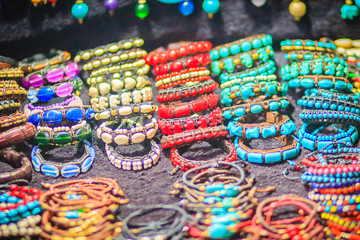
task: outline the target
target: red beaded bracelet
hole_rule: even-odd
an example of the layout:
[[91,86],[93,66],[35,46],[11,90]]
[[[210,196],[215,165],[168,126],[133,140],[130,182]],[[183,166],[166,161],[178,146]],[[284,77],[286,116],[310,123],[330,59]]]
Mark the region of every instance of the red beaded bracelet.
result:
[[152,66],[157,66],[155,65],[166,63],[166,62],[176,60],[174,59],[185,57],[189,55],[193,55],[199,53],[209,52],[212,48],[212,44],[208,41],[203,41],[199,42],[192,42],[184,46],[180,46],[180,47],[176,49],[172,49],[162,52],[151,53],[147,55],[144,59],[146,60],[146,63]]
[[360,183],[356,183],[355,185],[349,187],[339,188],[328,188],[318,189],[317,191],[322,194],[329,194],[334,195],[349,194],[360,191]]
[[227,131],[225,126],[222,125],[220,126],[209,127],[201,129],[196,129],[175,134],[166,136],[163,136],[161,140],[161,147],[164,148],[170,148],[176,146],[176,147],[192,143],[196,141],[210,140],[216,138],[222,138],[228,135],[228,131]]
[[221,109],[217,107],[214,110],[207,114],[198,116],[185,118],[165,119],[158,119],[158,125],[160,129],[164,135],[170,135],[199,128],[203,128],[216,126],[220,124],[222,121],[222,116]]
[[212,93],[208,95],[204,95],[197,99],[190,102],[185,103],[171,104],[169,105],[161,104],[158,109],[158,114],[160,118],[177,118],[191,115],[192,114],[204,111],[210,109],[214,108],[217,105],[218,101],[218,96],[214,93]]

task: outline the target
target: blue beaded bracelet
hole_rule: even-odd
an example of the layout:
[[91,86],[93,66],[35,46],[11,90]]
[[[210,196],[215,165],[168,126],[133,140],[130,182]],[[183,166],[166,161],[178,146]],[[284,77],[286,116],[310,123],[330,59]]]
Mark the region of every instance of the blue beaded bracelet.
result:
[[350,182],[359,178],[359,173],[358,173],[352,177],[345,177],[341,176],[343,174],[335,174],[340,176],[325,176],[327,175],[322,176],[310,174],[306,171],[301,177],[301,179],[303,182],[307,182],[326,183],[339,183]]
[[306,89],[305,91],[305,95],[308,96],[315,97],[320,96],[324,98],[341,100],[342,101],[346,101],[358,104],[360,99],[360,94],[358,93],[351,93],[347,94],[335,92],[323,89],[313,88],[309,89]]
[[304,76],[300,76],[289,81],[289,87],[294,88],[306,88],[304,89],[316,87],[326,89],[332,89],[344,91],[351,92],[351,91],[353,87],[346,77],[339,77],[320,75],[321,76],[315,75],[308,75]]
[[360,125],[360,116],[354,113],[341,111],[325,110],[314,110],[304,109],[299,115],[303,122],[306,123],[325,123],[329,122],[334,123],[340,122],[341,123],[345,123],[353,125]]

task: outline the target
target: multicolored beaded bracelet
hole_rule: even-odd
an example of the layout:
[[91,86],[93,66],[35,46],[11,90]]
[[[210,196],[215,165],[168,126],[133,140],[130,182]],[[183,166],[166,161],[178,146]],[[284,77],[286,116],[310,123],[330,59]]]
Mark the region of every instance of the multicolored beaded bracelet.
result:
[[303,96],[302,98],[297,101],[298,105],[303,108],[306,109],[319,109],[328,110],[326,109],[333,110],[342,111],[356,113],[356,114],[360,114],[360,109],[357,103],[353,103],[349,101],[333,99],[331,98],[318,97],[320,96],[315,97]]
[[265,139],[271,137],[277,137],[283,135],[288,135],[297,130],[294,122],[286,115],[280,114],[277,112],[266,112],[264,115],[265,122],[261,123],[254,123],[252,115],[246,115],[240,118],[236,121],[230,121],[227,127],[228,131],[231,136],[236,136],[240,137],[244,139],[256,139],[260,137]]
[[93,97],[90,101],[91,105],[95,112],[106,110],[109,108],[113,108],[119,106],[124,106],[132,104],[140,104],[140,103],[152,101],[153,95],[152,88],[150,87],[144,87],[146,88],[132,90],[130,91],[125,91],[115,94],[111,94],[94,98]]
[[222,89],[229,88],[230,88],[235,85],[239,85],[241,86],[245,85],[249,83],[259,84],[263,82],[272,82],[277,80],[277,76],[273,74],[272,75],[262,76],[247,77],[243,78],[235,79],[232,80],[221,84],[220,86]]
[[335,123],[339,122],[340,123],[345,123],[355,125],[359,125],[360,123],[360,115],[354,113],[341,111],[329,110],[314,110],[304,109],[299,115],[303,122],[311,124],[324,123],[330,122]]
[[[144,63],[146,62],[142,61],[136,61],[131,64],[132,65],[129,64],[117,65],[100,68],[96,70],[94,70],[90,73],[91,83],[93,84],[95,80],[95,76],[96,77],[100,76],[100,77],[106,74],[107,75],[114,73],[118,73],[125,76],[130,73],[133,75],[139,75],[137,76],[146,75],[150,70],[150,66]],[[102,78],[98,78],[100,79],[96,79],[97,80],[104,79]],[[86,83],[91,84],[89,82],[90,80]]]
[[237,137],[234,143],[237,152],[240,159],[253,163],[273,163],[291,159],[299,155],[300,151],[301,144],[297,140],[296,138],[290,135],[286,135],[279,137],[275,137],[274,139],[278,140],[284,143],[286,146],[284,147],[267,150],[252,149],[245,145],[241,138]]
[[352,93],[346,94],[344,93],[334,92],[330,90],[320,89],[314,88],[310,88],[312,89],[306,89],[305,91],[305,95],[308,96],[315,97],[320,96],[324,98],[333,99],[343,101],[352,102],[356,104],[359,103],[360,98],[360,94],[358,93]]
[[18,100],[22,101],[26,99],[28,92],[22,87],[12,87],[10,88],[0,88],[0,101],[5,100]]
[[156,97],[159,102],[164,102],[178,100],[182,100],[182,98],[185,98],[194,97],[198,95],[208,94],[208,93],[212,92],[219,86],[218,83],[211,79],[204,82],[188,83],[186,85],[164,89],[161,89]]
[[[16,152],[16,151],[8,149],[0,151],[1,161],[7,163],[16,168],[16,169],[10,172],[0,173],[0,184],[5,184],[16,180],[23,179],[29,181],[31,180],[32,176],[32,170],[30,161],[24,154]],[[4,219],[0,218],[0,221]]]
[[298,87],[307,88],[311,88],[315,87],[327,89],[333,89],[337,90],[350,92],[353,87],[345,77],[325,76],[322,75],[318,76],[310,75],[306,75],[304,76],[300,76],[289,81],[289,87],[294,88],[300,88]]
[[170,135],[199,128],[212,127],[218,125],[222,122],[222,116],[220,107],[215,109],[210,111],[210,112],[203,115],[197,115],[189,117],[180,118],[164,119],[158,118],[158,124],[159,128],[164,135]]
[[150,119],[145,117],[142,124],[136,124],[136,126],[130,126],[127,128],[122,127],[123,124],[114,130],[107,126],[115,124],[113,122],[107,121],[102,123],[97,130],[97,135],[99,139],[108,144],[115,142],[118,145],[126,145],[130,144],[141,143],[148,139],[152,139],[155,135],[158,129],[157,120],[154,118]]
[[92,165],[95,157],[95,150],[86,139],[83,143],[84,147],[84,154],[80,158],[73,162],[64,163],[50,162],[44,159],[41,153],[40,145],[34,147],[31,154],[32,160],[32,164],[35,171],[40,172],[48,176],[54,177],[62,176],[66,178],[73,177],[77,176],[81,172],[83,173],[88,171]]
[[249,51],[253,49],[256,49],[267,46],[272,45],[272,38],[270,35],[260,34],[258,35],[250,36],[250,37],[242,39],[213,48],[210,52],[210,56],[212,60],[218,60],[221,58],[225,58],[231,55],[235,55],[240,53]]
[[30,123],[27,122],[19,126],[9,129],[10,130],[0,132],[0,149],[3,149],[20,143],[31,138],[35,135],[36,131],[36,129],[34,125]]
[[227,136],[228,135],[228,131],[227,131],[225,126],[221,125],[220,126],[216,126],[204,128],[200,128],[171,135],[163,136],[161,140],[161,147],[164,148],[171,148],[176,146],[177,147],[189,144],[191,144],[197,141],[208,141],[212,139],[219,138],[223,138]]
[[155,105],[151,102],[147,102],[147,103],[138,104],[134,104],[127,106],[121,106],[113,108],[108,109],[97,113],[95,115],[95,120],[102,120],[113,121],[119,118],[130,118],[145,115],[153,115],[156,110],[157,110],[157,106]]
[[305,60],[310,60],[320,58],[328,57],[329,58],[333,58],[337,56],[333,53],[321,52],[317,52],[302,50],[293,50],[286,53],[284,58],[289,61],[292,62],[302,61]]
[[8,225],[3,225],[2,229],[0,229],[0,236],[6,238],[30,237],[35,237],[40,235],[41,231],[40,227],[38,226],[41,221],[41,216],[39,215],[31,215],[26,217],[25,217],[15,223],[11,223]]
[[70,144],[74,144],[78,142],[82,142],[91,137],[92,130],[90,125],[85,122],[87,121],[81,121],[81,122],[71,126],[55,126],[57,127],[39,126],[37,128],[37,132],[35,135],[35,139],[39,145],[49,145],[62,146]]
[[[320,150],[327,146],[332,143],[343,142],[347,142],[352,145],[357,140],[358,136],[358,132],[357,128],[351,125],[342,125],[342,124],[338,127],[332,124],[333,129],[337,130],[339,133],[332,135],[326,135],[316,136],[322,129],[326,128],[329,124],[318,126],[311,125],[304,123],[299,130],[298,138],[304,148],[311,150]],[[309,129],[312,129],[312,132],[309,132]]]
[[24,73],[21,68],[8,68],[4,69],[0,69],[0,79],[7,79],[22,78],[24,77]]
[[204,111],[209,109],[213,109],[217,104],[218,102],[218,98],[216,94],[212,93],[208,95],[203,95],[199,98],[190,102],[178,103],[166,105],[165,104],[161,104],[158,109],[158,114],[160,118],[177,118],[191,115],[192,114]]
[[21,102],[20,101],[10,100],[3,100],[1,101],[0,102],[0,111],[9,111],[7,110],[11,111],[14,110],[14,111],[20,108],[21,104]]
[[83,50],[84,51],[79,51],[74,58],[74,62],[87,61],[94,57],[98,57],[102,56],[106,54],[111,54],[119,52],[119,51],[128,50],[132,48],[139,48],[144,45],[144,40],[140,38],[133,38],[135,39],[123,40],[115,43],[111,43],[106,45],[97,47],[93,49]]
[[0,129],[8,128],[11,127],[19,125],[27,121],[27,117],[24,113],[20,111],[17,111],[7,116],[5,115],[1,117],[0,118]]
[[22,81],[23,85],[27,88],[33,87],[35,88],[43,86],[46,81],[50,83],[56,83],[60,82],[65,81],[78,75],[79,73],[79,66],[75,63],[68,63],[67,65],[63,64],[55,66],[48,67],[38,71],[29,74],[25,77],[24,77]]
[[337,46],[333,43],[328,41],[317,41],[311,40],[296,39],[292,40],[287,40],[280,42],[281,50],[286,52],[295,50],[298,51],[302,50],[309,51],[326,52],[335,53],[336,47]]
[[130,171],[131,170],[137,171],[146,169],[150,168],[155,165],[156,165],[160,158],[161,152],[159,145],[154,141],[152,139],[148,141],[151,145],[151,149],[149,153],[147,155],[132,157],[122,155],[115,151],[113,147],[109,144],[105,144],[105,150],[109,160],[113,166],[114,165],[117,168],[124,170]]

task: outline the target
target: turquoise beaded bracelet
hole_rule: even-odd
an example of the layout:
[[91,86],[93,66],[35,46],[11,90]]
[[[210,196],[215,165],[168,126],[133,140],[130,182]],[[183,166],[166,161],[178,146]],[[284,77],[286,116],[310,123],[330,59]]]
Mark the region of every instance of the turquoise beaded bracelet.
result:
[[335,56],[335,54],[331,53],[318,52],[306,51],[301,50],[299,51],[292,51],[288,53],[285,54],[284,58],[289,61],[292,62],[307,60],[311,60],[319,58],[326,58],[326,57],[330,58],[334,58]]
[[293,40],[285,40],[280,43],[281,49],[281,51],[302,50],[312,51],[323,52],[325,51],[334,53],[336,49],[336,45],[334,43],[327,41],[319,41],[307,40],[299,39],[295,39]]
[[338,122],[352,124],[356,125],[360,125],[360,115],[354,113],[341,111],[327,110],[314,110],[304,109],[299,115],[303,122],[306,123],[324,123],[331,122],[335,123]]
[[326,89],[333,89],[347,92],[351,92],[351,91],[353,87],[346,77],[340,77],[321,75],[320,76],[316,75],[309,75],[305,76],[300,76],[289,81],[289,87],[294,88],[311,88],[316,87]]
[[305,95],[308,96],[315,97],[320,96],[324,98],[333,99],[343,101],[354,102],[352,103],[358,104],[360,99],[360,94],[358,93],[352,93],[346,94],[323,89],[312,88],[310,89],[305,90]]
[[313,97],[303,96],[302,98],[297,101],[297,104],[304,109],[314,109],[333,110],[342,111],[356,113],[356,114],[360,114],[360,106],[356,103],[352,103],[348,101],[333,99],[326,98],[322,97]]

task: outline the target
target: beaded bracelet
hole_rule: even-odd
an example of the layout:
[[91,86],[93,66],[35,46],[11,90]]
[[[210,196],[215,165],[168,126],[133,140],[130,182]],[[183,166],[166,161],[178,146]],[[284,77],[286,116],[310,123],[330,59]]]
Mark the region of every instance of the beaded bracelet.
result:
[[16,112],[11,114],[8,116],[4,116],[0,117],[0,129],[12,127],[19,125],[26,122],[27,121],[27,117],[24,113],[20,111],[16,111]]
[[207,94],[212,92],[219,86],[218,83],[211,79],[204,82],[188,83],[186,85],[164,89],[160,90],[159,93],[156,98],[160,102],[164,102],[178,100],[182,100],[182,98],[186,98],[193,97],[200,95]]
[[49,161],[45,160],[41,154],[41,150],[40,145],[34,147],[31,154],[32,162],[33,167],[35,171],[43,173],[45,175],[53,177],[57,177],[60,175],[67,178],[77,176],[81,172],[83,173],[88,171],[92,165],[95,157],[95,151],[86,139],[84,142],[84,154],[80,158],[73,162],[61,163],[54,162],[50,163]]
[[35,71],[51,66],[63,63],[69,61],[71,57],[70,53],[66,52],[67,51],[56,50],[52,49],[49,54],[49,58],[42,54],[37,54],[29,58],[26,58],[20,61],[19,65],[25,73],[29,73],[33,71]]
[[78,77],[76,76],[71,79],[71,80],[49,86],[45,86],[38,88],[30,88],[28,92],[28,99],[31,103],[35,103],[39,101],[43,102],[47,102],[54,98],[55,97],[66,97],[70,96],[73,92],[77,95],[80,95],[80,92],[82,88],[83,84],[82,80]]
[[[107,74],[107,75],[113,73],[118,73],[125,76],[131,72],[133,76],[134,74],[138,75],[138,76],[142,75],[146,75],[150,70],[150,66],[144,63],[146,62],[143,61],[136,61],[131,64],[132,65],[129,64],[117,65],[100,68],[96,70],[93,70],[90,74],[90,78],[92,78],[91,83],[92,85],[95,81],[94,77],[96,77]],[[90,84],[88,80],[87,82],[89,84]]]
[[8,226],[4,225],[0,231],[0,236],[3,237],[7,238],[28,237],[35,237],[40,235],[41,230],[38,226],[38,225],[41,221],[41,216],[39,215],[31,215],[24,218],[23,218],[16,223],[10,223]]
[[173,84],[175,84],[175,82],[201,76],[209,76],[210,74],[210,70],[209,70],[205,67],[195,67],[197,68],[185,69],[181,70],[177,72],[168,73],[161,75],[155,77],[155,81],[158,82],[162,82],[157,84],[164,84],[164,85],[174,82]]
[[146,142],[146,143],[150,142],[151,146],[151,149],[149,153],[145,155],[141,156],[131,157],[122,155],[115,151],[113,147],[109,144],[105,144],[105,150],[109,160],[113,166],[114,165],[117,168],[127,171],[133,170],[135,171],[144,170],[150,168],[155,165],[156,165],[160,158],[161,152],[159,145],[153,140],[152,139]]
[[306,96],[317,97],[319,96],[324,98],[337,100],[351,102],[356,104],[359,102],[360,98],[360,94],[356,93],[345,94],[345,93],[334,92],[330,90],[320,89],[314,88],[310,88],[312,89],[307,89],[305,90],[305,94]]
[[19,109],[21,105],[21,102],[20,101],[10,100],[2,100],[4,101],[0,101],[0,111],[5,111],[9,110],[10,111],[14,111]]
[[104,122],[99,126],[97,130],[97,134],[98,138],[102,140],[103,142],[108,144],[113,142],[119,145],[126,145],[144,142],[146,139],[152,139],[155,135],[158,129],[157,119],[153,118],[151,120],[148,118],[144,118],[143,123],[132,126],[125,128],[121,125],[114,130],[108,126],[114,123],[108,121]]
[[147,103],[138,104],[134,104],[127,106],[121,106],[105,110],[95,114],[95,120],[102,120],[113,121],[119,118],[130,118],[145,115],[153,115],[156,110],[157,110],[157,106],[152,103],[153,102],[149,102]]
[[[171,79],[173,80],[175,79],[175,82],[171,83],[163,84],[163,81],[161,80],[155,83],[155,88],[156,86],[159,90],[166,89],[178,86],[179,85],[189,83],[196,83],[209,80],[211,79],[211,75],[210,77],[208,73],[208,75],[196,77],[190,78],[183,80],[178,80],[178,78],[173,78]],[[208,71],[209,73],[211,72],[207,70],[204,72]]]
[[20,68],[7,68],[5,69],[0,69],[0,79],[7,79],[22,78],[24,77],[24,73],[22,69]]
[[349,82],[347,78],[342,77],[315,75],[317,76],[310,75],[306,75],[304,76],[300,76],[289,81],[289,87],[294,88],[300,88],[298,87],[306,88],[310,88],[317,87],[327,89],[332,89],[351,92],[351,91],[353,87]]
[[256,49],[270,45],[272,45],[272,38],[270,35],[260,34],[237,40],[233,42],[218,46],[214,48],[210,51],[210,56],[212,60],[219,60],[220,58],[224,58],[229,56],[238,54],[242,52],[246,52],[252,50],[252,49]]
[[155,51],[149,54],[145,57],[146,63],[152,66],[155,66],[159,64],[163,64],[169,61],[172,61],[178,58],[182,58],[199,53],[209,52],[212,48],[212,46],[211,42],[206,41],[203,41],[199,42],[192,42],[182,46],[176,49],[170,49],[166,51],[160,52]]
[[317,41],[311,40],[296,39],[292,40],[287,40],[283,41],[280,43],[281,49],[281,51],[290,51],[294,50],[298,51],[302,50],[309,51],[326,52],[335,53],[336,47],[337,46],[333,43],[328,41]]
[[146,62],[142,58],[148,54],[145,50],[135,48],[126,51],[109,55],[99,59],[95,59],[83,65],[83,69],[84,71],[88,71],[102,67],[107,65],[118,64],[116,65],[123,64],[133,64],[128,62],[136,59],[136,62]]
[[256,139],[260,137],[265,139],[271,137],[277,137],[283,135],[288,135],[297,130],[294,122],[286,115],[280,114],[277,112],[267,112],[264,114],[265,122],[261,123],[254,123],[252,116],[248,114],[243,117],[239,118],[236,122],[234,121],[230,121],[227,127],[228,131],[231,136],[236,136],[240,137],[244,139]]
[[35,88],[43,86],[45,82],[54,83],[61,82],[74,77],[78,75],[79,73],[79,66],[75,63],[70,63],[68,64],[63,64],[55,66],[48,67],[38,71],[32,73],[27,75],[22,81],[23,85],[27,88],[33,87]]
[[140,89],[151,85],[151,83],[148,79],[147,76],[139,76],[135,78],[137,79],[130,77],[126,77],[122,80],[118,79],[112,79],[111,81],[105,82],[101,82],[101,83],[90,86],[89,91],[89,96],[92,98],[97,97],[100,95],[105,95],[111,93],[109,92],[113,92],[115,93],[121,91],[122,89],[127,90],[131,90],[135,88]]
[[[339,133],[332,135],[327,135],[317,136],[318,133],[323,129],[329,125],[327,124],[323,125],[317,128],[315,126],[304,123],[299,130],[299,134],[298,136],[299,140],[304,148],[311,150],[318,150],[322,149],[327,146],[331,143],[344,142],[348,142],[352,144],[357,140],[358,136],[358,132],[357,128],[351,125],[340,125],[339,128],[333,125],[331,126],[339,132]],[[313,129],[313,132],[308,132],[309,127]]]
[[46,105],[43,103],[40,105],[41,102],[38,103],[37,106],[35,106],[31,103],[25,105],[23,110],[26,115],[28,116],[32,115],[33,110],[34,111],[36,112],[39,110],[43,110],[41,111],[55,107],[63,107],[83,105],[82,99],[78,96],[74,94],[73,95],[62,102],[56,103],[50,105]]
[[65,106],[49,108],[45,110],[34,110],[29,117],[28,122],[31,122],[35,126],[39,126],[40,124],[55,125],[59,124],[65,120],[70,122],[75,123],[79,122],[83,120],[90,121],[94,118],[94,110],[86,105],[81,106]]
[[87,121],[81,121],[81,122],[71,126],[55,126],[57,127],[39,126],[37,128],[37,132],[35,135],[35,139],[39,145],[49,145],[62,146],[79,142],[82,142],[91,137],[91,132],[92,130],[90,125],[85,122]]
[[101,46],[91,49],[80,51],[78,52],[74,58],[74,62],[87,61],[94,57],[98,57],[102,56],[106,54],[111,54],[119,52],[119,51],[128,50],[132,48],[139,48],[144,45],[144,40],[140,38],[133,38],[135,39],[123,40],[115,43],[111,43],[106,45]]
[[225,119],[230,120],[235,120],[235,121],[239,118],[245,116],[246,113],[257,114],[262,112],[271,111],[276,111],[282,109],[284,109],[288,107],[290,102],[287,99],[287,97],[281,97],[273,96],[271,99],[263,100],[267,97],[263,96],[260,96],[260,97],[254,100],[247,100],[242,104],[223,108],[223,115]]
[[1,161],[9,164],[16,168],[16,169],[10,172],[0,173],[0,184],[3,184],[11,182],[17,180],[22,179],[30,181],[32,176],[32,172],[30,160],[24,155],[13,150],[7,149],[5,150],[0,151]]
[[259,84],[263,82],[272,82],[277,80],[277,76],[273,74],[272,75],[262,76],[244,77],[246,78],[234,79],[232,80],[221,84],[220,87],[221,88],[223,89],[230,88],[235,85],[239,85],[242,86],[250,83]]
[[158,118],[158,124],[159,128],[164,135],[170,135],[199,128],[203,128],[212,127],[218,125],[222,122],[222,118],[221,109],[218,107],[206,114],[182,118],[164,119]]
[[6,80],[4,81],[0,81],[0,88],[15,88],[19,87],[19,83],[18,85],[17,81],[13,80]]
[[151,87],[146,87],[142,89],[137,89],[130,91],[124,91],[117,94],[111,94],[94,98],[93,97],[90,101],[91,105],[95,112],[106,110],[109,108],[113,108],[119,106],[124,106],[132,104],[140,104],[140,103],[152,101],[153,94],[152,89]]
[[164,148],[168,148],[177,147],[189,144],[191,144],[197,141],[208,141],[212,139],[220,138],[224,138],[228,135],[228,131],[227,131],[225,126],[221,125],[219,126],[209,127],[205,128],[201,128],[174,134],[172,135],[163,136],[161,140],[161,147]]
[[306,123],[312,124],[321,123],[326,123],[330,121],[330,122],[335,123],[339,122],[341,123],[345,123],[353,125],[359,125],[360,123],[360,115],[349,112],[330,110],[314,110],[304,109],[299,115],[299,116],[305,124]]
[[311,60],[319,58],[333,58],[337,56],[333,53],[329,52],[315,52],[304,50],[291,50],[285,54],[285,59],[291,62],[296,62],[306,60]]
[[356,113],[356,114],[360,114],[360,110],[358,105],[357,103],[353,103],[349,101],[333,99],[331,98],[327,98],[316,96],[318,97],[313,97],[303,96],[302,98],[297,101],[298,105],[303,108],[306,109],[319,109],[328,110],[326,109],[333,110],[342,111]]
[[272,150],[266,150],[252,149],[245,145],[241,138],[237,137],[234,143],[237,152],[240,159],[253,163],[273,163],[282,161],[294,158],[299,155],[300,151],[301,144],[297,140],[296,138],[290,135],[286,135],[279,137],[273,138],[282,142],[286,145],[285,147],[270,149]]
[[16,145],[22,142],[31,138],[35,135],[36,131],[36,129],[34,125],[30,123],[23,123],[25,124],[10,129],[6,131],[1,132],[0,135],[0,149],[3,149],[9,147],[13,145]]
[[213,141],[209,142],[211,143],[222,149],[225,153],[225,154],[220,157],[217,157],[205,160],[194,160],[186,158],[180,155],[185,151],[184,149],[172,148],[171,151],[170,159],[175,168],[172,172],[174,174],[179,170],[186,171],[190,169],[200,167],[198,166],[206,165],[212,163],[221,161],[222,162],[232,162],[236,160],[237,156],[235,148],[229,141],[225,140],[221,141]]
[[158,109],[158,114],[160,118],[177,118],[187,116],[210,109],[212,109],[216,106],[218,102],[218,98],[216,94],[212,93],[208,95],[204,95],[197,99],[190,102],[185,103],[169,104],[170,105],[161,104]]
[[22,101],[26,99],[28,93],[27,92],[23,87],[12,87],[8,88],[0,88],[0,101],[5,100],[18,100]]

